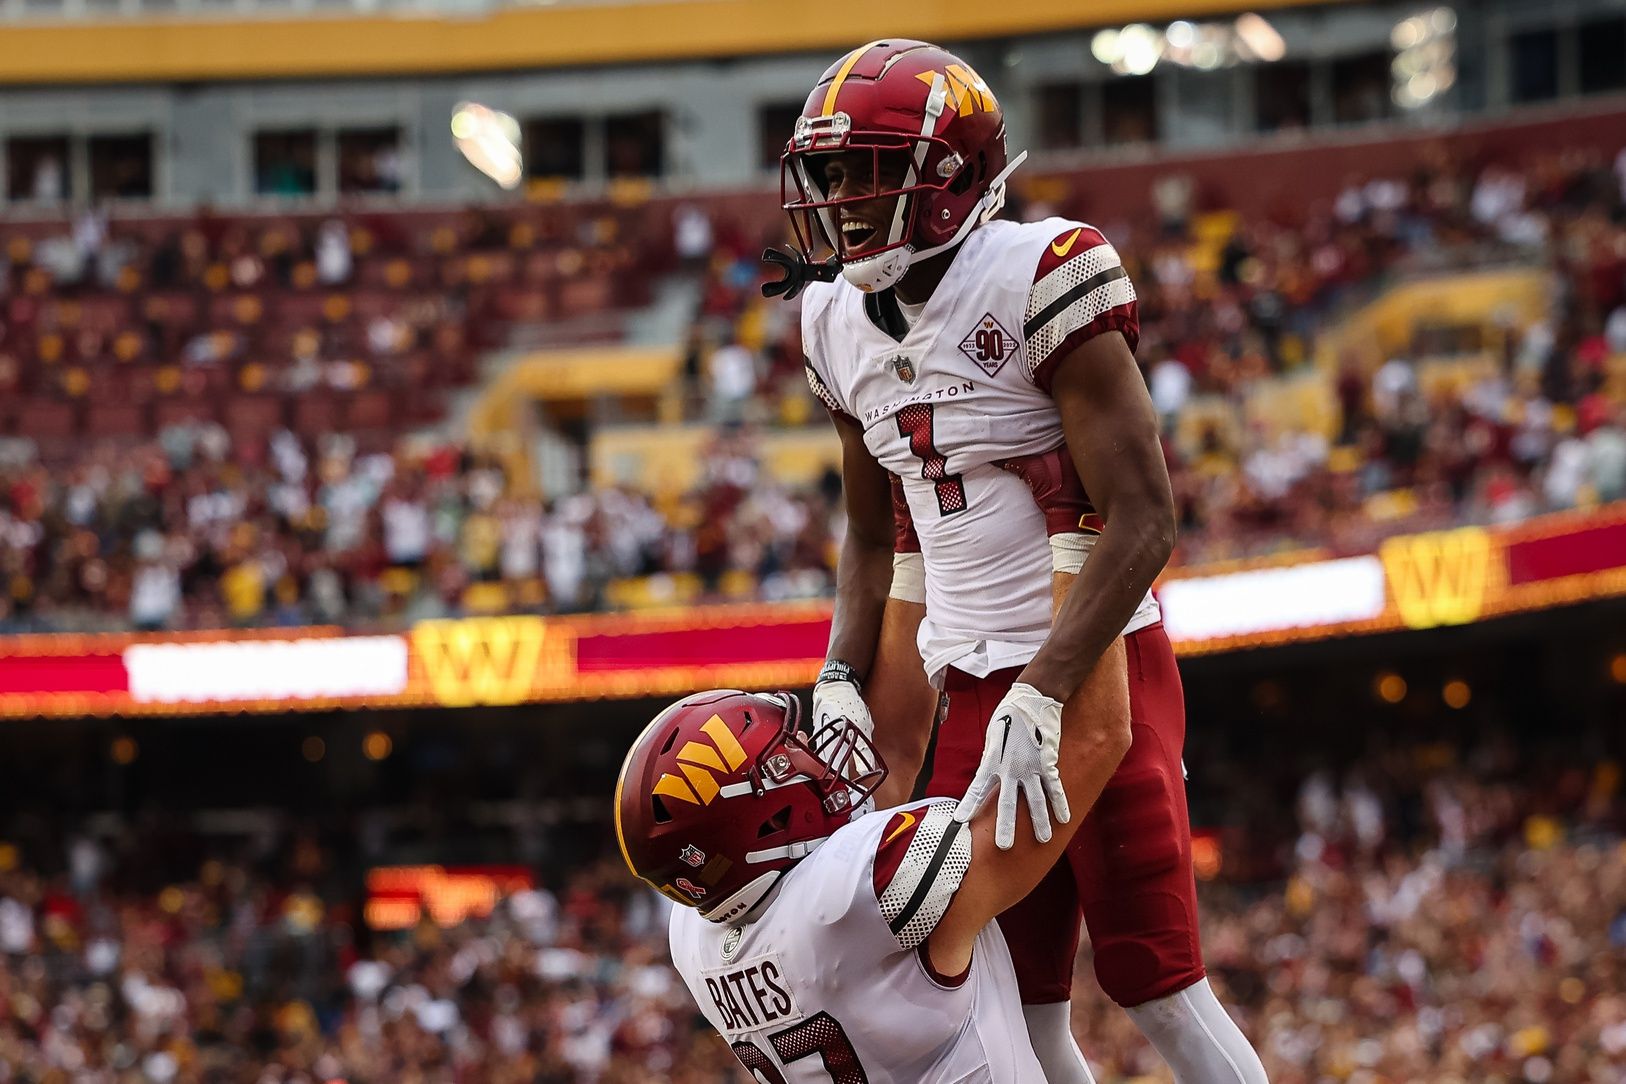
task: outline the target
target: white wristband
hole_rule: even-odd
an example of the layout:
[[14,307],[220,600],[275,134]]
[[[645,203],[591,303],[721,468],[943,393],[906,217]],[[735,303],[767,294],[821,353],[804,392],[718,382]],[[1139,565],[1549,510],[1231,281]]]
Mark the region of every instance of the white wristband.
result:
[[1049,540],[1052,554],[1053,572],[1060,573],[1078,574],[1081,570],[1084,562],[1098,539],[1098,534],[1076,532],[1052,535]]
[[903,552],[893,554],[893,574],[889,595],[892,599],[919,604],[925,604],[925,568],[923,554],[919,552]]

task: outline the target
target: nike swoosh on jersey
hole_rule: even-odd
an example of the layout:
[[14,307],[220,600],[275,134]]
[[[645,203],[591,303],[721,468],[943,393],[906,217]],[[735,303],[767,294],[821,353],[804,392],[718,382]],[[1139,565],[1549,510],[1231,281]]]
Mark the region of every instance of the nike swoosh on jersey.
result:
[[917,818],[911,813],[907,812],[903,812],[899,814],[905,820],[883,840],[883,846],[890,843],[900,835],[915,825]]
[[1076,229],[1063,243],[1051,242],[1050,249],[1057,258],[1065,258],[1073,247],[1082,232],[1082,227]]

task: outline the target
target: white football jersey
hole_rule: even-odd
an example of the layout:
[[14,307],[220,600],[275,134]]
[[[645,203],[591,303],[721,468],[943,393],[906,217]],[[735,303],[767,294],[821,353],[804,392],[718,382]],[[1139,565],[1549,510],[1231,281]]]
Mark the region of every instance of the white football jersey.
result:
[[785,875],[756,920],[733,926],[709,922],[689,907],[674,908],[670,928],[671,957],[705,1017],[728,1041],[741,1062],[763,1084],[1041,1084],[1045,1078],[1028,1038],[1011,958],[996,923],[990,922],[978,937],[968,973],[952,979],[932,975],[922,945],[943,916],[970,862],[969,829],[952,821],[953,801],[939,798],[870,814],[842,828]]
[[[1108,330],[1121,330],[1134,348],[1139,331],[1135,292],[1116,251],[1095,228],[1059,218],[1036,223],[992,222],[972,231],[913,326],[898,341],[877,326],[866,311],[866,295],[843,281],[809,285],[801,314],[809,385],[827,407],[862,424],[868,448],[882,466],[900,478],[926,566],[926,615],[918,635],[922,659],[934,683],[950,664],[976,676],[1029,662],[1052,628],[1052,561],[1044,517],[1026,483],[998,463],[1050,451],[1065,443],[1060,418],[1048,389],[1054,366],[1081,343]],[[1151,625],[1160,617],[1150,593],[1124,632]]]

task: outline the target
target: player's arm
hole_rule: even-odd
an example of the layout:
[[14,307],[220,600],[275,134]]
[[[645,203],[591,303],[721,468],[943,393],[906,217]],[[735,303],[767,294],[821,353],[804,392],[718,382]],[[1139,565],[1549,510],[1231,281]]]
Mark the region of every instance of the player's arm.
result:
[[919,540],[900,478],[889,476],[894,522],[893,576],[882,620],[877,654],[865,696],[875,722],[874,743],[889,770],[886,780],[873,796],[877,808],[887,808],[904,803],[912,796],[929,742],[938,706],[938,693],[927,680],[918,646],[918,631],[925,614],[925,568]]
[[[900,833],[894,847],[909,841],[908,853],[889,855],[885,842],[877,859],[877,886],[883,912],[903,948],[922,946],[934,973],[943,976],[960,976],[971,962],[975,941],[988,922],[1032,891],[1062,855],[1083,817],[1062,825],[1042,844],[1031,833],[1021,833],[1007,850],[996,845],[996,810],[987,805],[966,825],[953,820],[948,805],[934,805],[918,830],[922,838],[910,841],[903,833],[905,817],[921,817],[919,810],[896,813],[886,833]],[[1123,642],[1112,644],[1077,692],[1091,707],[1062,729],[1058,766],[1065,790],[1086,809],[1092,806],[1130,745],[1130,710]]]
[[[1019,796],[1025,795],[1033,833],[1040,842],[1050,840],[1053,822],[1067,824],[1073,808],[1056,765],[1063,707],[1128,623],[1173,549],[1175,516],[1156,416],[1132,352],[1139,331],[1136,294],[1116,250],[1093,228],[1077,224],[1052,241],[1041,254],[1026,308],[1024,357],[1029,379],[1055,401],[1066,448],[1083,488],[1101,519],[1101,529],[1077,582],[1056,611],[1050,635],[991,715],[982,760],[955,817],[968,822],[997,791],[999,806],[997,843],[1009,848],[1015,836]],[[1056,558],[1082,556],[1057,552],[1055,531],[1051,533]]]
[[836,592],[827,659],[851,669],[855,685],[863,683],[873,670],[885,609],[893,575],[893,514],[889,475],[865,445],[862,426],[848,415],[832,410],[831,415],[842,446],[842,474],[847,530],[837,561]]
[[1066,702],[1128,623],[1173,551],[1176,521],[1171,487],[1161,446],[1156,412],[1124,334],[1114,329],[1088,339],[1056,363],[1050,387],[1060,415],[1064,434],[1078,474],[1105,526],[1075,584],[1057,611],[1050,635],[1018,679],[1057,701]]

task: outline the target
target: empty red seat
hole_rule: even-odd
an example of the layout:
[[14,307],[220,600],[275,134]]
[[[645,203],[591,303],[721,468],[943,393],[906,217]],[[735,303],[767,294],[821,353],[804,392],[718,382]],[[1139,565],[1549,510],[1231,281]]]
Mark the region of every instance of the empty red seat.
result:
[[38,397],[19,402],[10,421],[17,435],[42,439],[71,437],[77,430],[77,407],[74,403],[58,399]]
[[85,419],[85,434],[91,437],[140,437],[150,432],[150,423],[145,406],[129,402],[107,401],[89,403]]

